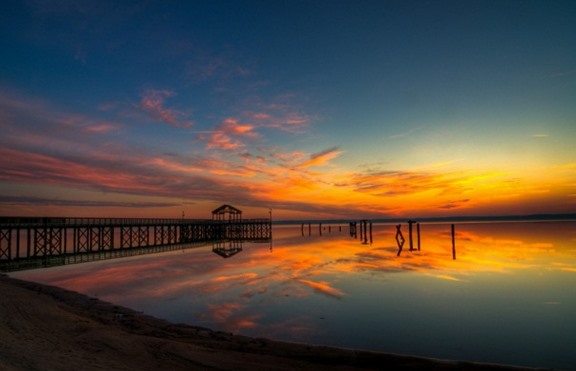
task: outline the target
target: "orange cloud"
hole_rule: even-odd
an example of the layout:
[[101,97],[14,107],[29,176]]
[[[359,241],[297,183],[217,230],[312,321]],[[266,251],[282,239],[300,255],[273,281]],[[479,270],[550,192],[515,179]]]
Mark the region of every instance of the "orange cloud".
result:
[[336,147],[333,147],[317,153],[311,155],[309,159],[297,166],[303,168],[313,166],[321,166],[327,163],[331,160],[340,156],[342,152]]
[[207,148],[214,149],[234,150],[247,145],[241,141],[241,138],[258,138],[259,134],[255,132],[253,125],[246,124],[244,125],[239,123],[237,119],[228,118],[222,122],[214,133],[208,138],[199,137],[199,139],[207,142]]
[[[129,125],[55,110],[43,102],[15,97],[11,94],[0,91],[0,146],[2,158],[9,159],[0,163],[0,181],[30,185],[39,193],[44,193],[44,185],[73,188],[89,192],[92,200],[102,198],[103,192],[141,197],[137,205],[159,205],[145,197],[172,197],[168,204],[187,202],[225,202],[252,208],[273,207],[278,218],[330,218],[453,215],[475,214],[479,215],[572,212],[576,206],[575,163],[557,164],[531,170],[476,168],[460,170],[452,163],[448,171],[446,164],[438,163],[415,169],[367,169],[342,167],[343,161],[332,161],[344,155],[337,146],[311,154],[303,148],[288,149],[280,146],[253,146],[266,141],[259,129],[272,127],[281,121],[303,126],[309,119],[300,116],[287,104],[256,104],[252,114],[239,114],[244,119],[230,118],[221,121],[215,130],[203,131],[205,146],[215,151],[208,151],[184,146],[168,153],[158,153],[154,146],[132,146],[121,142],[113,131],[122,128],[130,138]],[[184,115],[165,105],[174,94],[170,91],[152,90],[144,94],[139,108],[156,120],[182,126]],[[11,188],[13,192],[4,194],[12,212],[16,200],[34,200]],[[86,205],[90,202],[53,202],[53,204]],[[48,205],[51,197],[35,197]],[[157,208],[148,212],[156,216],[160,212]],[[94,208],[87,212],[105,212]],[[60,190],[64,200],[68,193]]]

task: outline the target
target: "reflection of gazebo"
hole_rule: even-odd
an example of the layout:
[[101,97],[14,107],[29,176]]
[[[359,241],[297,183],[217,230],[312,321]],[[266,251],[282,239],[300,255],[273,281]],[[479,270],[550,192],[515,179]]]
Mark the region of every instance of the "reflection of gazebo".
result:
[[242,211],[230,205],[225,204],[216,209],[212,213],[212,218],[213,220],[233,222],[241,221],[242,217]]
[[242,251],[242,241],[220,241],[222,242],[217,242],[213,244],[213,252],[220,256],[224,258],[228,258]]

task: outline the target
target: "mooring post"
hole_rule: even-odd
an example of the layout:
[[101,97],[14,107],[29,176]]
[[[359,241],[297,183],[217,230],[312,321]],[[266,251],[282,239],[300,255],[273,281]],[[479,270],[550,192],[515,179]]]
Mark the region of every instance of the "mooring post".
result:
[[401,224],[399,224],[395,227],[397,228],[396,237],[395,236],[399,249],[397,255],[398,256],[400,256],[405,240],[402,234],[401,229]]
[[311,236],[311,223],[308,223],[308,226],[309,236]]
[[370,235],[370,243],[371,245],[373,241],[372,234],[372,222],[370,221],[369,229]]
[[413,220],[409,220],[408,222],[409,228],[409,235],[410,251],[413,251],[413,239],[412,226],[414,222]]
[[319,223],[318,228],[319,226],[319,234],[321,237],[322,233],[322,223]]
[[368,242],[368,238],[367,227],[368,221],[366,220],[362,220],[361,223],[362,242],[363,244],[367,244]]
[[304,223],[302,223],[301,226],[301,233],[303,237],[304,235]]
[[452,249],[453,260],[457,259],[456,258],[456,254],[455,239],[455,226],[456,225],[452,224],[451,227]]
[[417,248],[419,252],[421,247],[420,240],[420,227],[419,223],[416,224],[417,228]]

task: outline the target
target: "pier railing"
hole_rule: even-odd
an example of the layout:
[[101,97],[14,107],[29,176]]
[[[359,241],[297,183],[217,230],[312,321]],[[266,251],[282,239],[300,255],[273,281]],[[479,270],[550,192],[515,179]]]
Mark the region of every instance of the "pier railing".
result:
[[202,219],[149,219],[127,218],[69,218],[47,217],[0,217],[0,271],[12,270],[40,266],[53,265],[49,262],[64,264],[76,262],[95,260],[105,257],[126,256],[150,252],[166,251],[181,245],[196,245],[226,240],[245,241],[262,241],[269,240],[272,234],[271,219],[249,219],[229,221]]

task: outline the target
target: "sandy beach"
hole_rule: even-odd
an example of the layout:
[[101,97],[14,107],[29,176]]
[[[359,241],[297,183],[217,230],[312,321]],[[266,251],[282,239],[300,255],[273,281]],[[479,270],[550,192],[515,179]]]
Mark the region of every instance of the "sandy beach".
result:
[[0,274],[0,338],[0,370],[234,370],[320,370],[399,369],[414,370],[418,369],[441,370],[522,370],[527,368],[429,359],[398,355],[297,344],[240,336],[182,324],[175,324],[57,287],[47,286],[11,278]]

